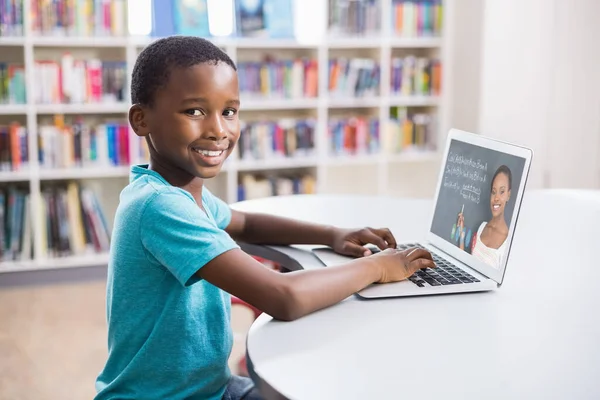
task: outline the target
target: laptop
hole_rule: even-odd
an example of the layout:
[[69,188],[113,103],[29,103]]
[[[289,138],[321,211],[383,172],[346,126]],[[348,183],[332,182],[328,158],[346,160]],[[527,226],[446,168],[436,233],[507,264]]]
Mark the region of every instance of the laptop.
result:
[[[421,247],[427,249],[432,255],[437,268],[422,269],[404,281],[382,284],[373,284],[358,292],[358,296],[365,298],[379,298],[487,291],[497,289],[502,285],[533,155],[532,149],[452,128],[448,135],[438,180],[433,210],[427,235],[418,242],[398,244],[399,249]],[[326,267],[347,262],[352,258],[335,253],[329,248],[314,248],[313,253]],[[370,246],[375,252],[379,251],[376,247]]]

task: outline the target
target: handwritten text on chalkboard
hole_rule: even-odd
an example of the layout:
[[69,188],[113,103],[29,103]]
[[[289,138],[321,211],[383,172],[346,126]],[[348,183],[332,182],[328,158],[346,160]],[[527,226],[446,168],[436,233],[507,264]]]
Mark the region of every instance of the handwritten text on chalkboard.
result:
[[479,159],[475,159],[468,157],[450,151],[447,160],[443,182],[443,187],[447,189],[456,191],[466,200],[479,204],[481,196],[481,189],[480,184],[487,182],[487,162],[483,162]]

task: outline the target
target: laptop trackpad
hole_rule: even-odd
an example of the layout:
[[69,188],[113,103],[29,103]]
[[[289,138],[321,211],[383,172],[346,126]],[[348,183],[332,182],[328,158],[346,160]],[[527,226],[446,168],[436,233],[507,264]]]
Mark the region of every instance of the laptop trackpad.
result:
[[337,265],[345,263],[355,259],[355,257],[344,256],[334,252],[331,248],[318,248],[312,250],[313,253],[324,265],[329,266]]

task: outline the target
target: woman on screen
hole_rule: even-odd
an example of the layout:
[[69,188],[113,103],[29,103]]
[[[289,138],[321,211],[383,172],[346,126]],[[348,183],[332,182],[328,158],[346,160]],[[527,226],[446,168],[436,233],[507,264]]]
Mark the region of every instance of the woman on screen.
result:
[[489,222],[484,222],[480,225],[471,245],[471,254],[485,263],[495,268],[499,268],[506,250],[509,227],[505,219],[505,208],[511,196],[512,174],[508,166],[502,165],[496,171],[492,179],[491,187],[490,206],[492,217]]

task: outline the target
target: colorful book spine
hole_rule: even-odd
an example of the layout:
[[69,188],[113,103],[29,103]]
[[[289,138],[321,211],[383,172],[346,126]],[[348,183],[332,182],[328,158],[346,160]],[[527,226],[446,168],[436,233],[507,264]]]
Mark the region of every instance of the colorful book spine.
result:
[[25,74],[25,70],[23,64],[4,63],[0,62],[0,104],[26,104]]
[[33,34],[48,36],[99,36],[103,37],[110,36],[123,36],[127,35],[126,22],[126,10],[127,4],[126,0],[31,0],[31,24]]
[[27,131],[25,127],[16,122],[14,122],[7,126],[0,126],[0,171],[15,171],[27,169],[29,163],[28,160],[28,140]]
[[381,24],[381,11],[380,0],[329,0],[329,19],[328,24],[329,30],[329,34],[333,36],[364,36],[375,35],[379,33]]
[[302,59],[284,60],[273,60],[262,62],[242,62],[238,63],[238,75],[240,91],[241,96],[252,98],[313,98],[317,96],[318,88],[318,68],[317,61],[313,59],[303,58]]
[[24,36],[24,31],[23,14],[24,0],[0,0],[0,37],[5,36]]
[[54,104],[67,103],[74,104],[123,102],[126,97],[126,62],[101,61],[96,59],[85,60],[75,60],[70,53],[65,53],[59,62],[39,60],[35,62],[34,71],[36,85],[34,85],[34,101],[38,104]]
[[342,156],[372,154],[377,154],[380,149],[380,124],[378,118],[358,117],[330,119],[328,126],[330,147],[330,154],[334,156]]
[[41,124],[38,128],[38,137],[39,163],[42,168],[102,167],[119,166],[126,166],[130,165],[129,137],[130,133],[128,124],[121,122],[105,123],[94,125],[85,124],[81,118],[77,118],[71,125],[63,124],[61,116],[56,116],[54,124]]
[[17,261],[32,259],[32,236],[30,199],[29,194],[21,189],[13,185],[0,189],[0,261]]
[[412,96],[422,96],[426,95],[437,96],[441,94],[441,89],[442,63],[437,59],[430,59],[422,57],[416,57],[411,55],[403,58],[396,57],[391,60],[391,72],[390,83],[391,95]]
[[305,157],[314,155],[316,120],[305,120],[282,119],[277,121],[247,122],[242,122],[240,138],[238,144],[239,158],[242,160],[256,160],[291,157]]
[[316,181],[314,175],[303,173],[293,175],[267,175],[245,174],[241,177],[241,182],[238,186],[238,201],[276,196],[299,194],[314,194],[316,191]]
[[383,146],[386,153],[392,154],[410,151],[434,151],[436,148],[435,140],[437,127],[435,115],[421,112],[410,112],[406,107],[392,107],[390,111],[390,119],[387,124],[384,135],[384,142]]
[[441,36],[442,32],[443,18],[443,5],[441,0],[393,0],[392,4],[391,21],[392,30],[395,35],[402,37],[436,37]]
[[110,231],[102,208],[96,196],[92,190],[81,186],[75,182],[69,182],[65,185],[52,185],[43,188],[40,202],[38,206],[42,219],[41,223],[42,243],[42,257],[59,257],[107,252],[110,244]]
[[329,90],[330,96],[335,98],[360,97],[372,97],[379,95],[380,79],[380,66],[378,62],[372,59],[364,58],[346,59],[348,58],[337,58],[329,60],[329,68],[328,72],[329,82]]

